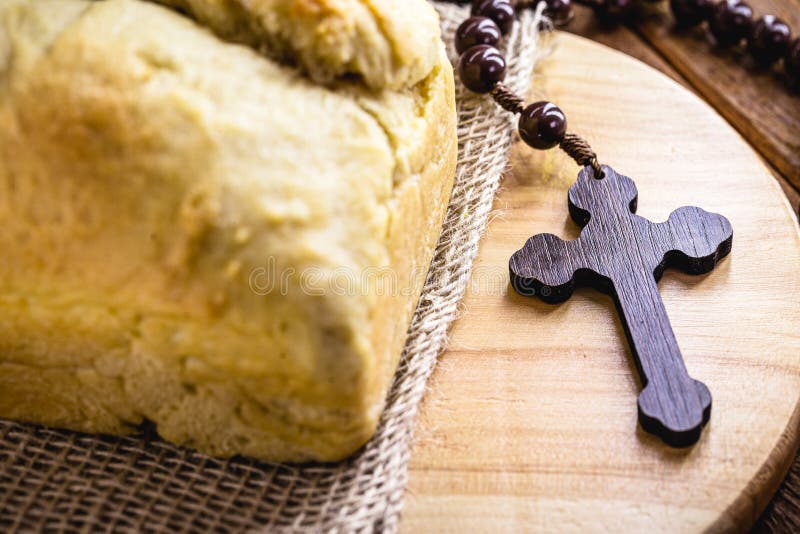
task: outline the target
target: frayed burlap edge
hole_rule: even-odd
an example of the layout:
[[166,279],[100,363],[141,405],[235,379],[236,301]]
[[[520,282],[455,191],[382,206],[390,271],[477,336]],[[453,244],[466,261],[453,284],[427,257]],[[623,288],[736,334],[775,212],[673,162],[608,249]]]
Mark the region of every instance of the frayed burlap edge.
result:
[[[426,382],[447,342],[447,329],[456,316],[503,171],[506,167],[513,134],[512,116],[499,108],[488,98],[471,94],[457,86],[459,161],[451,201],[426,284],[409,331],[407,344],[377,432],[360,453],[336,465],[276,466],[246,459],[218,460],[153,439],[100,437],[0,421],[0,526],[5,531],[122,531],[173,532],[198,531],[396,531],[402,509],[413,431]],[[519,94],[526,94],[537,53],[537,28],[541,19],[541,8],[536,14],[526,10],[506,41],[507,84]],[[468,15],[468,8],[445,3],[435,3],[442,19],[443,35],[454,63],[457,58],[452,42],[455,29]]]

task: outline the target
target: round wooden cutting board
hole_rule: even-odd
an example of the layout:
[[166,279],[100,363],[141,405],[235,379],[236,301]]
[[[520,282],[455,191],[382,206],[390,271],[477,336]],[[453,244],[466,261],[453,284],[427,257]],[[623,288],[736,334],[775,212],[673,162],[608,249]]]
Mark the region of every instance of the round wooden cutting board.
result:
[[635,180],[639,190],[639,215],[661,222],[678,206],[693,205],[727,216],[734,228],[733,253],[708,275],[694,276],[668,271],[660,283],[661,293],[690,374],[708,385],[714,398],[711,420],[698,444],[689,449],[673,450],[637,427],[636,399],[641,387],[611,298],[588,289],[578,290],[568,302],[556,306],[517,296],[508,285],[508,259],[532,234],[546,232],[573,239],[579,233],[567,214],[566,194],[579,168],[560,151],[536,152],[518,143],[512,153],[512,168],[495,203],[497,213],[483,241],[461,317],[452,328],[451,342],[431,380],[417,433],[403,523],[405,531],[688,532],[748,529],[769,499],[795,456],[800,424],[800,243],[796,218],[768,169],[739,135],[701,100],[666,77],[631,58],[581,38],[558,33],[556,50],[535,75],[532,100],[549,99],[566,111],[571,129],[589,139],[602,161]]

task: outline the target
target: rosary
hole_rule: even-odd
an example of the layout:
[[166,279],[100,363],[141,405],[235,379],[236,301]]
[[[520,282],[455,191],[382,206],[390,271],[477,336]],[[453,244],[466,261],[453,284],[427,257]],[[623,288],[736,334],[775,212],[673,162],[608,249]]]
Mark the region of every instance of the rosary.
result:
[[[675,448],[696,444],[710,416],[712,400],[708,387],[689,376],[656,284],[667,267],[674,267],[695,275],[709,272],[731,251],[733,232],[728,219],[693,206],[675,209],[664,223],[654,223],[636,214],[638,193],[633,180],[600,163],[587,141],[568,130],[566,116],[554,103],[542,101],[527,105],[503,83],[507,63],[497,45],[514,23],[515,7],[510,0],[474,0],[470,16],[456,30],[455,45],[461,55],[457,69],[463,85],[472,92],[490,95],[500,107],[519,116],[518,131],[522,140],[532,148],[542,150],[559,147],[583,168],[568,193],[569,216],[583,229],[575,241],[564,241],[552,234],[533,235],[509,260],[510,283],[516,292],[554,304],[567,300],[577,285],[588,285],[613,297],[643,386],[638,399],[638,419],[642,428]],[[789,77],[800,79],[800,38],[790,45],[790,30],[783,22],[765,15],[750,31],[752,10],[740,0],[725,0],[713,7],[710,0],[671,0],[672,9],[680,22],[694,25],[707,18],[710,30],[720,43],[735,44],[747,38],[751,52],[759,60],[769,65],[784,55],[784,68]],[[569,18],[570,0],[547,0],[546,11],[557,21]],[[623,15],[632,0],[602,0],[606,15]],[[536,2],[522,1],[516,7],[532,7]]]
[[[671,10],[679,28],[691,28],[705,22],[717,45],[722,48],[730,48],[746,41],[748,51],[758,64],[765,68],[782,61],[785,80],[790,89],[800,90],[800,36],[793,41],[790,27],[778,17],[768,14],[754,22],[752,8],[742,0],[721,0],[718,4],[712,0],[669,0]],[[456,43],[459,53],[477,44],[496,45],[513,24],[515,9],[534,7],[541,1],[545,3],[545,12],[556,25],[565,25],[572,17],[572,0],[473,0],[472,5],[472,15],[458,30]],[[575,2],[591,7],[602,19],[609,21],[620,21],[630,18],[636,10],[636,0],[575,0]],[[661,0],[645,0],[653,3]],[[458,0],[459,4],[468,0]]]

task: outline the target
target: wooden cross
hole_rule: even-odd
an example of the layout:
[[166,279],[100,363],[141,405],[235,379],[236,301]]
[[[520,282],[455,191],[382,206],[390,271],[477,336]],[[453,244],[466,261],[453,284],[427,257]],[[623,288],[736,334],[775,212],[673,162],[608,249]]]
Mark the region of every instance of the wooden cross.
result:
[[603,166],[605,178],[595,180],[592,168],[584,167],[568,194],[569,211],[573,220],[583,228],[578,239],[566,242],[551,234],[535,235],[510,258],[511,283],[518,293],[528,296],[538,295],[544,302],[555,303],[568,299],[577,284],[587,284],[614,297],[644,388],[638,399],[639,422],[646,431],[658,435],[671,446],[688,446],[695,443],[710,416],[711,394],[705,385],[689,376],[656,285],[666,267],[676,267],[694,275],[709,272],[732,248],[732,227],[725,217],[694,207],[678,208],[662,223],[653,223],[635,214],[637,206],[637,189],[632,179],[618,174],[611,167]]

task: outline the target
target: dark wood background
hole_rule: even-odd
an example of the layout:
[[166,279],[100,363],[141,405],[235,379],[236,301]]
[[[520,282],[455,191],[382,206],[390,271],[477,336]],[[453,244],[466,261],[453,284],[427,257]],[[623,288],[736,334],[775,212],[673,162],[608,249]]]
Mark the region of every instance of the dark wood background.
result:
[[[648,9],[633,22],[622,25],[609,25],[600,21],[588,7],[575,6],[575,18],[561,29],[589,38],[631,55],[656,68],[699,95],[729,121],[758,152],[781,184],[796,214],[800,203],[800,96],[790,94],[782,83],[780,70],[768,71],[757,68],[742,51],[721,51],[715,47],[703,28],[687,31],[677,31],[664,3]],[[786,479],[754,528],[753,532],[800,533],[800,455],[798,455]],[[792,27],[795,37],[800,33],[800,0],[747,0],[758,16],[769,14],[777,15]],[[714,158],[713,150],[708,157]]]

